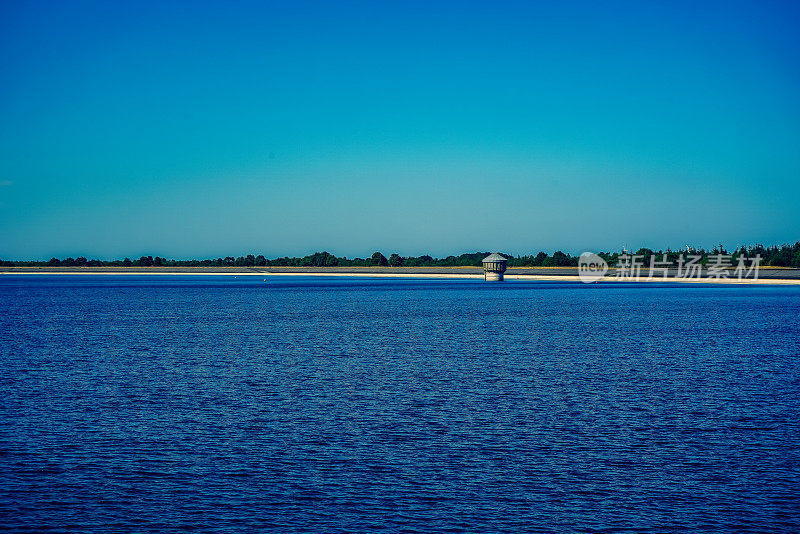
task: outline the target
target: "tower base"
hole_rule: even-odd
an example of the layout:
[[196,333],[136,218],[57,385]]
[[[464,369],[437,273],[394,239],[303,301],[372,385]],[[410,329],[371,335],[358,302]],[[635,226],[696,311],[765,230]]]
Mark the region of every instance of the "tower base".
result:
[[485,271],[484,273],[484,277],[485,281],[503,281],[504,277],[503,273],[499,272],[489,271]]

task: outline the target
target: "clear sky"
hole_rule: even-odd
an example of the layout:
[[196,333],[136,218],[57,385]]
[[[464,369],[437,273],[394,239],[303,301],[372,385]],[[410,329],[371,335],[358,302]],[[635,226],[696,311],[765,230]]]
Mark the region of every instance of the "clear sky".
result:
[[504,250],[515,254],[648,247],[654,248],[795,242],[800,233],[800,2],[410,2],[395,2],[1,2],[0,13],[0,258],[42,259],[80,255],[108,259],[146,254],[183,258],[264,253],[269,257],[326,251],[351,257],[383,253],[448,255],[477,250]]

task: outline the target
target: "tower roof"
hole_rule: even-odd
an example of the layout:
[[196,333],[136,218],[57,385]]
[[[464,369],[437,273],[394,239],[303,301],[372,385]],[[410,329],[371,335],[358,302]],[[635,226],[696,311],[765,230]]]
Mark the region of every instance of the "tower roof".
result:
[[493,253],[488,256],[482,260],[483,263],[492,262],[506,262],[508,258],[506,258],[501,255],[497,253]]

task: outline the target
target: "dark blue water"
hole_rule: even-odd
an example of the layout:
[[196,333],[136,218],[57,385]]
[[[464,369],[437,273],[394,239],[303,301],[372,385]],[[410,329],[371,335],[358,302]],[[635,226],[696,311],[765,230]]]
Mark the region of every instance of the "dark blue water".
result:
[[353,532],[380,530],[391,532],[798,532],[800,523],[800,288],[664,285],[336,279],[211,277],[1,276],[0,287],[0,529],[32,531],[200,531]]

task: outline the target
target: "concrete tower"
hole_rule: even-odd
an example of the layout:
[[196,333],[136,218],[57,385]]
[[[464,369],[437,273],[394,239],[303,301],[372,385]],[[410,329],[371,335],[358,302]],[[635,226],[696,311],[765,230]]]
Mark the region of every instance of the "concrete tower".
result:
[[484,271],[484,277],[485,281],[503,281],[503,274],[507,268],[507,259],[501,255],[493,253],[482,260]]

